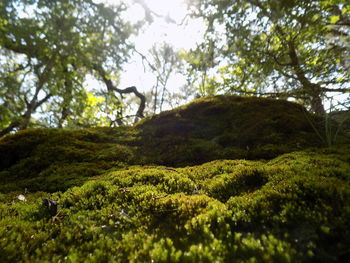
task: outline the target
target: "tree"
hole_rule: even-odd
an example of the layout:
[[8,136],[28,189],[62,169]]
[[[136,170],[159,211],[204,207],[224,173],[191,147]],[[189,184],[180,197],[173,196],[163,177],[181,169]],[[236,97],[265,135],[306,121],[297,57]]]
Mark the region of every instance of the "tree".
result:
[[[215,49],[216,69],[217,83],[224,86],[225,90],[232,93],[259,94],[266,94],[278,97],[292,97],[304,103],[315,113],[324,114],[323,98],[335,92],[346,93],[350,92],[349,47],[346,41],[339,41],[340,38],[349,38],[349,28],[350,7],[346,0],[334,0],[324,1],[308,0],[304,1],[298,0],[241,0],[235,1],[221,0],[205,1],[190,1],[192,15],[204,18],[208,26],[205,43],[215,42]],[[206,50],[198,50],[194,53],[202,52]]]
[[163,43],[159,45],[154,45],[150,51],[151,63],[151,69],[154,74],[156,78],[156,82],[152,90],[152,98],[151,102],[153,102],[153,114],[157,114],[157,111],[161,112],[167,97],[171,97],[171,94],[167,87],[172,74],[176,73],[179,69],[181,64],[181,59],[179,53],[173,50],[173,47],[166,43]]
[[9,0],[0,2],[0,38],[1,64],[2,68],[0,75],[1,93],[6,94],[0,98],[0,112],[1,116],[0,131],[0,136],[12,131],[24,129],[33,125],[32,116],[46,105],[46,109],[55,109],[54,111],[44,113],[54,115],[52,119],[56,126],[62,127],[68,119],[82,110],[86,104],[87,92],[83,85],[87,75],[92,74],[102,80],[110,92],[116,92],[120,94],[133,93],[142,100],[137,115],[141,117],[144,98],[135,87],[124,89],[112,88],[110,81],[118,74],[122,64],[128,59],[129,51],[132,45],[128,41],[129,36],[136,31],[130,25],[122,20],[121,13],[125,11],[126,7],[123,3],[118,2],[110,6],[98,4],[91,0],[86,1],[78,0],[61,0],[57,1],[41,0],[26,0],[22,1]]
[[[154,44],[147,54],[144,54],[134,49],[134,52],[140,56],[145,71],[149,69],[155,78],[155,83],[150,91],[146,93],[147,101],[146,110],[147,114],[153,114],[153,115],[162,111],[165,104],[173,108],[173,105],[178,105],[180,101],[187,101],[188,93],[184,99],[178,92],[172,92],[168,89],[169,81],[179,73],[180,75],[183,64],[183,59],[181,55],[181,51],[176,51],[171,44],[165,42],[157,44]],[[174,99],[174,103],[171,101]]]
[[186,68],[187,72],[186,71],[188,85],[197,87],[198,93],[199,96],[214,95],[219,92],[219,85],[216,85],[215,81],[216,79],[212,74],[213,69],[218,65],[216,57],[219,54],[217,54],[214,41],[210,40],[202,43],[197,46],[198,47],[190,52],[184,52],[183,56],[185,60],[190,66]]

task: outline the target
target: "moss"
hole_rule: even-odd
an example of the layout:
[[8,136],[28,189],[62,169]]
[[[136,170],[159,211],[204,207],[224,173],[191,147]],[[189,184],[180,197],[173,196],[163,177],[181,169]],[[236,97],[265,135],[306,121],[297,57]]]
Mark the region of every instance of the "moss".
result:
[[134,162],[135,162],[135,156],[136,148],[133,144],[136,135],[135,131],[130,128],[121,127],[117,129],[105,128],[100,128],[72,131],[53,129],[41,129],[24,131],[13,135],[6,136],[0,140],[0,155],[1,165],[0,178],[5,183],[0,186],[0,191],[5,191],[22,190],[26,188],[34,191],[43,190],[52,192],[60,190],[65,190],[74,185],[80,185],[89,178],[99,175],[112,168],[118,169]]
[[346,254],[350,243],[348,223],[350,219],[350,197],[349,182],[350,166],[343,155],[350,154],[343,149],[292,152],[269,161],[219,160],[201,165],[174,169],[162,166],[132,166],[119,171],[111,171],[78,187],[74,187],[63,193],[56,193],[48,197],[59,202],[59,216],[52,218],[43,212],[40,198],[49,196],[42,192],[26,194],[26,201],[17,200],[18,191],[0,196],[3,201],[0,207],[0,261],[4,262],[73,260],[77,262],[94,261],[122,262],[129,261],[184,262],[252,262],[313,262],[321,260],[335,262]]
[[[313,116],[307,116],[303,108],[290,102],[256,98],[244,98],[232,96],[219,96],[200,99],[179,108],[144,120],[133,127],[83,129],[71,131],[54,129],[41,129],[24,131],[0,139],[0,262],[234,262],[335,262],[348,259],[350,243],[349,223],[350,219],[350,149],[348,144],[330,148],[318,148],[322,144],[310,124],[310,118],[317,124],[320,120]],[[58,201],[58,214],[53,217],[42,204],[42,197]],[[19,194],[26,195],[24,200],[18,200]]]
[[[285,101],[280,101],[258,98],[245,98],[234,96],[219,96],[199,99],[189,104],[144,120],[133,127],[108,128],[104,127],[70,131],[66,130],[48,129],[27,130],[0,139],[0,177],[3,181],[11,185],[8,189],[15,190],[16,180],[26,180],[36,177],[52,178],[59,175],[63,179],[72,177],[71,166],[83,167],[80,163],[104,163],[106,169],[117,168],[132,164],[158,164],[176,167],[203,163],[218,159],[270,159],[284,153],[302,149],[313,146],[318,146],[322,143],[315,133],[309,121],[319,121],[312,116],[307,116],[304,109],[299,105]],[[80,182],[88,178],[83,170],[81,176],[75,172],[76,180],[67,179],[71,184]],[[58,166],[67,166],[58,173],[48,174]],[[91,177],[101,173],[92,167]],[[35,186],[34,189],[43,190],[42,188]],[[69,188],[68,182],[63,189]],[[2,186],[4,192],[7,186]]]
[[227,158],[270,159],[280,154],[314,146],[319,146],[323,143],[316,134],[314,128],[322,130],[318,124],[319,120],[316,116],[311,116],[299,105],[287,101],[256,98],[245,98],[234,96],[218,96],[214,97],[203,98],[171,111],[165,112],[141,122],[136,127],[141,133],[141,151],[146,157],[147,162],[154,162],[166,165],[181,166],[188,164],[199,164],[211,160]]

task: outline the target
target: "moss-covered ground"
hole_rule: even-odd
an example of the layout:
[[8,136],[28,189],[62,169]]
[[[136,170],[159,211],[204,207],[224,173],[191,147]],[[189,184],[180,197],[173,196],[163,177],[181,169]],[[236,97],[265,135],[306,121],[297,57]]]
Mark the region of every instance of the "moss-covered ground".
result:
[[[0,141],[0,262],[350,262],[350,148],[341,132],[338,139],[339,145],[326,148],[310,123],[317,128],[321,119],[305,113],[301,107],[292,103],[251,98],[217,97],[201,100],[143,121],[134,127],[110,128],[98,128],[73,131],[50,129],[30,130],[4,137]],[[58,212],[53,215],[43,203],[43,197],[58,201]]]

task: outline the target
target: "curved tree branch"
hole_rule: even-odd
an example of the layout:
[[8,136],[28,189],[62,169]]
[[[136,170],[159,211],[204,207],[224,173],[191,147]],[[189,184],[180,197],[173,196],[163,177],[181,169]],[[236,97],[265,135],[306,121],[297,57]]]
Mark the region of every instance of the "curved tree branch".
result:
[[120,94],[125,94],[134,93],[140,100],[139,108],[138,109],[136,113],[137,118],[142,118],[144,117],[144,113],[146,102],[146,98],[143,94],[139,92],[135,86],[128,87],[124,89],[120,89],[116,87],[113,83],[107,76],[107,74],[104,69],[100,65],[94,64],[93,67],[94,69],[99,75],[102,79],[106,86],[108,91],[114,91],[119,93]]

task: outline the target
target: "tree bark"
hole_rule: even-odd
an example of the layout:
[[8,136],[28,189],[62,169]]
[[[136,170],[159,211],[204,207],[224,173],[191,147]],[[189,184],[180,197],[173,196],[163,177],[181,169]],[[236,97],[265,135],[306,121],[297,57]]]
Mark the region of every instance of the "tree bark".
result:
[[27,102],[27,108],[25,113],[21,116],[21,120],[16,120],[12,122],[5,128],[0,131],[0,137],[1,137],[12,132],[13,131],[17,128],[19,130],[23,130],[27,128],[30,122],[30,118],[31,118],[33,112],[50,98],[53,96],[49,93],[42,99],[38,101],[37,96],[33,97],[33,98],[29,104]]
[[70,78],[68,68],[69,67],[65,66],[63,71],[65,76],[64,85],[65,90],[64,91],[63,101],[62,106],[61,115],[58,121],[58,123],[57,127],[59,128],[63,128],[63,124],[66,119],[68,118],[71,112],[70,109],[71,102],[73,98],[73,84],[71,79]]
[[291,61],[290,65],[291,65],[293,69],[297,79],[301,84],[303,88],[304,92],[307,97],[309,97],[310,104],[312,111],[316,113],[316,114],[323,115],[326,113],[323,105],[321,95],[322,97],[322,88],[320,85],[313,83],[305,76],[305,72],[304,71],[301,67],[293,40],[291,40],[288,44],[289,49],[288,54]]
[[11,123],[5,128],[0,131],[0,137],[5,136],[5,135],[10,133],[11,132],[17,127],[19,126],[20,122],[21,121],[14,121]]
[[139,92],[135,86],[128,87],[124,89],[120,89],[114,86],[114,85],[110,79],[108,78],[106,73],[104,69],[100,66],[95,64],[94,67],[95,71],[99,74],[106,86],[108,91],[113,91],[117,92],[122,95],[122,94],[126,94],[133,93],[140,99],[140,102],[139,107],[136,113],[136,116],[135,121],[136,121],[140,118],[144,118],[144,113],[146,102],[146,97],[142,94]]

